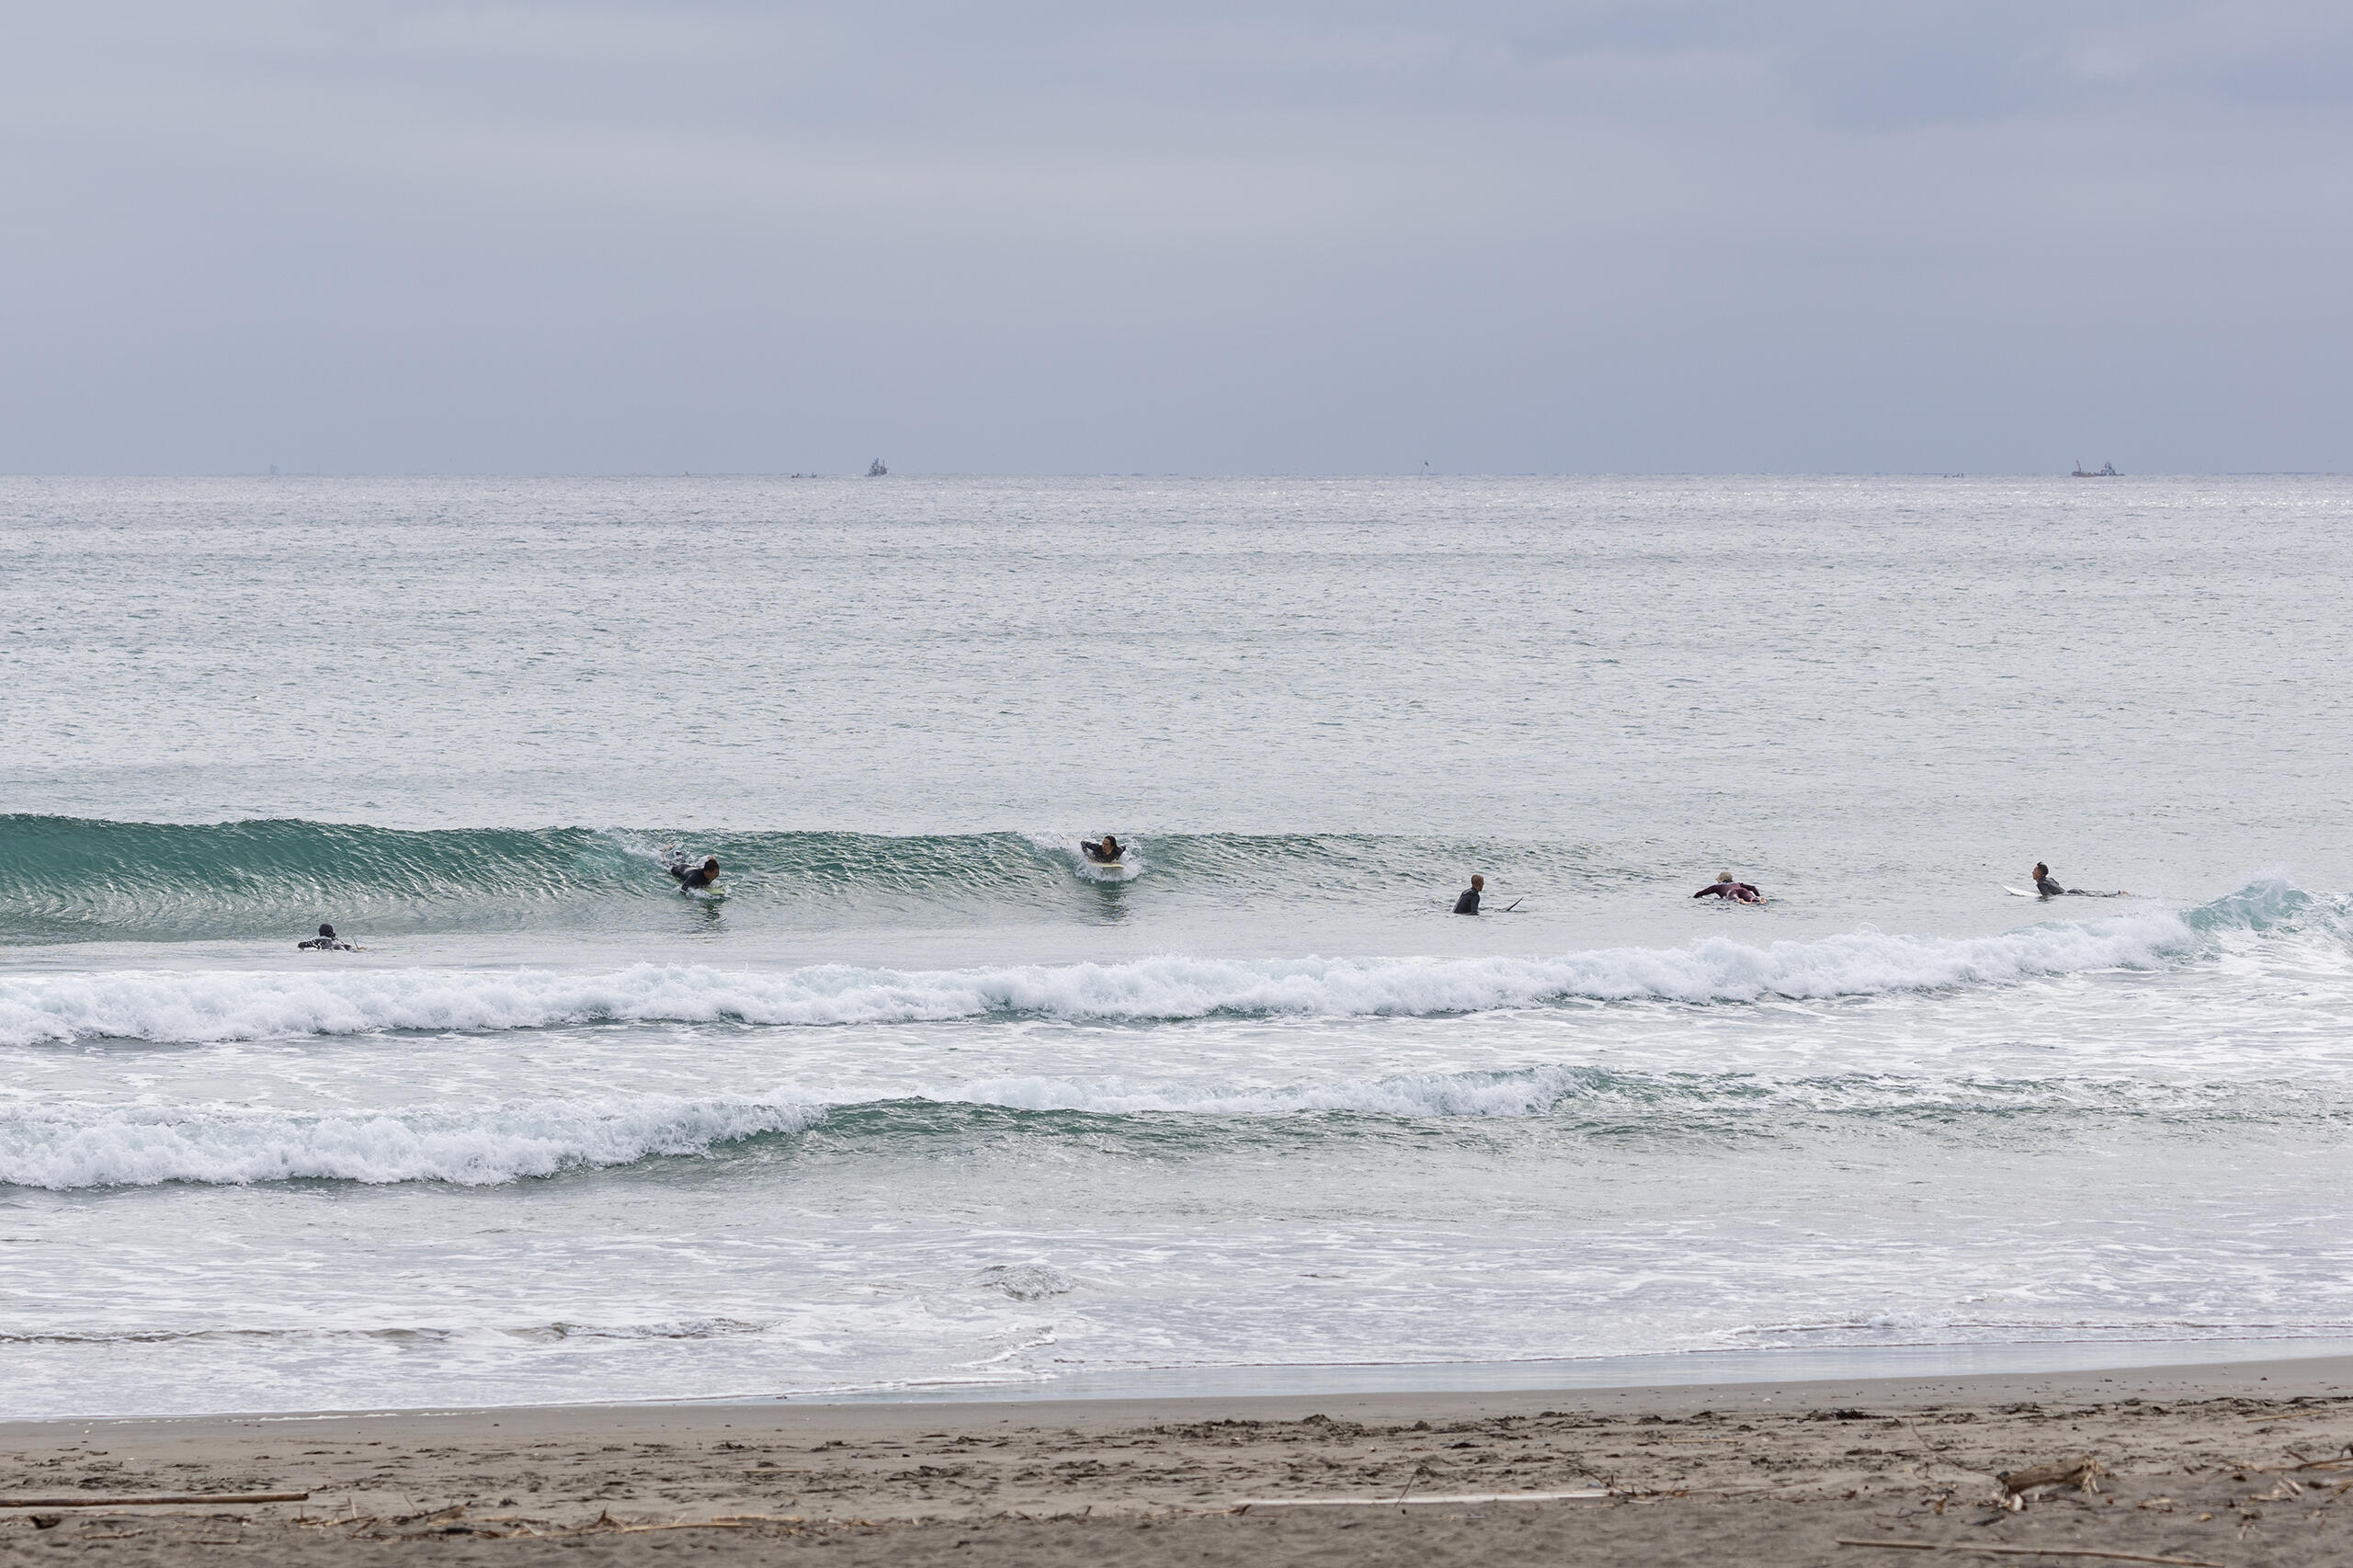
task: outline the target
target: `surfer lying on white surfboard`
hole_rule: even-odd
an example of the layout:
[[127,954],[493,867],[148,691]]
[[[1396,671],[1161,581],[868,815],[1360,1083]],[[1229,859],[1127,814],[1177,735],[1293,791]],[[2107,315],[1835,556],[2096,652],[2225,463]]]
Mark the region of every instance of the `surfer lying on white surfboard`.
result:
[[720,863],[715,857],[708,857],[699,867],[690,867],[682,859],[672,862],[666,868],[670,875],[681,884],[682,891],[690,892],[710,889],[716,882],[720,874]]
[[2095,892],[2088,890],[2066,888],[2052,876],[2046,864],[2038,862],[2033,869],[2032,883],[2036,893],[2045,898],[2062,895],[2108,897],[2132,896],[2128,892],[2120,891],[2108,892]]

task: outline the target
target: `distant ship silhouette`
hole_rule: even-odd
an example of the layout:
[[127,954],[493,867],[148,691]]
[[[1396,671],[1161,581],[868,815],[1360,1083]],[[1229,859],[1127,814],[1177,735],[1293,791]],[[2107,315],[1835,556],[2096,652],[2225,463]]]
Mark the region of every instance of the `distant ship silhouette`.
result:
[[887,476],[889,471],[881,459],[878,457],[872,460],[865,477],[877,477]]
[[2107,462],[2099,469],[2096,471],[2085,469],[2078,459],[2071,477],[2117,477],[2120,476],[2111,462]]

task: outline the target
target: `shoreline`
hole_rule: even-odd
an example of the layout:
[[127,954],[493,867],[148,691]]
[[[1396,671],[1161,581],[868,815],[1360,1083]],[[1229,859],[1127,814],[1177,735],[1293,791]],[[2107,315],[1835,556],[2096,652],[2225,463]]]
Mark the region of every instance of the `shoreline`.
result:
[[[447,1404],[14,1417],[0,1410],[0,1437],[48,1427],[425,1418],[536,1413],[704,1410],[765,1411],[883,1408],[983,1411],[1004,1404],[1035,1415],[1049,1407],[1195,1405],[1405,1400],[1484,1401],[1519,1394],[1537,1400],[1637,1395],[1661,1409],[1680,1405],[1686,1393],[1772,1384],[1801,1388],[1997,1387],[2008,1381],[2123,1377],[2154,1383],[2171,1373],[2202,1387],[2240,1387],[2239,1370],[2353,1362],[2353,1338],[2294,1340],[2105,1341],[1711,1351],[1500,1362],[1270,1364],[1087,1372],[1023,1382],[919,1385],[807,1393],[481,1404]],[[2258,1384],[2279,1373],[2250,1373]]]
[[1354,1392],[1269,1392],[1266,1393],[1102,1393],[1073,1399],[959,1399],[949,1405],[905,1399],[720,1399],[563,1405],[424,1405],[400,1410],[271,1410],[236,1415],[98,1415],[0,1421],[0,1456],[34,1438],[78,1431],[204,1438],[347,1425],[379,1430],[460,1435],[463,1431],[732,1431],[737,1424],[814,1431],[892,1431],[945,1425],[1023,1425],[1027,1426],[1122,1426],[1139,1422],[1301,1422],[1324,1414],[1356,1420],[1429,1420],[1433,1413],[1474,1413],[1482,1417],[1529,1417],[1547,1410],[1664,1415],[1825,1403],[1881,1403],[1906,1408],[2107,1399],[2353,1399],[2353,1353],[2227,1361],[2175,1361],[2052,1372],[2034,1370],[1831,1378],[1770,1378],[1647,1384],[1549,1384],[1514,1389],[1358,1389]]
[[743,1424],[793,1429],[881,1433],[943,1425],[1014,1424],[1056,1427],[1118,1426],[1148,1421],[1296,1421],[1341,1413],[1355,1420],[1424,1420],[1433,1410],[1508,1417],[1562,1409],[1674,1415],[1781,1405],[1875,1403],[1914,1408],[2059,1400],[2144,1399],[2353,1399],[2353,1352],[2301,1357],[2110,1366],[2063,1371],[2006,1370],[1944,1374],[1693,1381],[1640,1384],[1544,1385],[1503,1389],[1435,1388],[1169,1395],[1140,1394],[931,1401],[886,1398],[665,1401],[177,1415],[0,1418],[0,1455],[42,1436],[98,1432],[205,1439],[345,1424],[401,1432],[629,1430],[723,1431]]
[[[1911,1550],[1838,1548],[1841,1540],[2133,1553],[2207,1563],[2322,1563],[2353,1559],[2353,1355],[2145,1367],[1478,1392],[1415,1390],[981,1402],[733,1403],[516,1407],[313,1415],[0,1422],[0,1558],[79,1543],[129,1562],[183,1561],[193,1545],[233,1546],[256,1563],[508,1560],[595,1547],[597,1561],[637,1563],[673,1548],[756,1562],[818,1550],[828,1563],[1261,1563],[1483,1562],[1499,1563],[1908,1562]],[[2008,1508],[1997,1475],[2088,1455],[2104,1467],[2097,1493],[2063,1489]]]

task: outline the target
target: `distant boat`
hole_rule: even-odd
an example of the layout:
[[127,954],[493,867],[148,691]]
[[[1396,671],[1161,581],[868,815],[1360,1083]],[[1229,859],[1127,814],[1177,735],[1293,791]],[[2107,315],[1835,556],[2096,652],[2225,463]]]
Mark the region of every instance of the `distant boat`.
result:
[[2071,477],[2120,477],[2111,461],[2104,463],[2101,468],[2096,471],[2085,469],[2078,459]]
[[878,457],[872,460],[866,474],[867,477],[881,477],[888,475],[889,471],[881,459]]

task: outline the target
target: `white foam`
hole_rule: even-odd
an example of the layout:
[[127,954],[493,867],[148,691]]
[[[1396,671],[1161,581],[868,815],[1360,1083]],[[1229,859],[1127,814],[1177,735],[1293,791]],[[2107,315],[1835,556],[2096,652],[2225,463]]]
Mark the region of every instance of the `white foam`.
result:
[[1526,1071],[1415,1074],[1290,1085],[1246,1086],[1071,1079],[1029,1076],[973,1080],[926,1097],[943,1103],[993,1106],[1028,1111],[1074,1111],[1110,1116],[1164,1113],[1237,1117],[1274,1117],[1334,1113],[1404,1118],[1511,1118],[1539,1116],[1593,1078],[1591,1072],[1564,1066],[1547,1066]]
[[2151,966],[2200,949],[2203,940],[2169,910],[2153,908],[2078,924],[2055,923],[1968,939],[1861,933],[1759,947],[1718,938],[1674,949],[1617,949],[1528,957],[1250,960],[1165,956],[1123,962],[917,971],[829,965],[775,972],[646,963],[598,975],[544,971],[114,971],[27,975],[0,979],[0,1046],[111,1039],[193,1043],[350,1034],[379,1030],[488,1030],[606,1021],[742,1022],[787,1026],[924,1022],[1012,1014],[1085,1019],[1171,1019],[1222,1014],[1319,1017],[1424,1016],[1536,1006],[1568,999],[1742,1003],[1771,997],[1824,998],[2014,983],[2088,970]]
[[[1188,1080],[1006,1076],[905,1090],[902,1098],[830,1100],[778,1090],[766,1096],[519,1098],[465,1108],[414,1108],[335,1114],[277,1111],[218,1103],[165,1107],[54,1104],[0,1107],[0,1184],[58,1189],[183,1182],[233,1185],[309,1178],[378,1184],[433,1180],[476,1186],[711,1151],[743,1138],[811,1128],[833,1117],[879,1106],[980,1107],[1113,1117],[1165,1115],[1276,1119],[1336,1114],[1400,1119],[1509,1119],[1564,1115],[1623,1131],[1655,1122],[1685,1131],[1733,1115],[1863,1116],[1929,1111],[1944,1122],[1970,1110],[2234,1115],[2240,1104],[2202,1085],[2168,1088],[2128,1083],[1989,1081],[1942,1075],[1840,1074],[1790,1078],[1752,1074],[1630,1074],[1558,1063],[1525,1069],[1408,1074],[1279,1085]],[[855,1135],[855,1122],[835,1122],[837,1135]],[[893,1138],[904,1119],[893,1117],[881,1135]]]
[[466,1109],[411,1109],[331,1115],[306,1115],[222,1106],[158,1108],[25,1105],[0,1110],[0,1185],[63,1188],[183,1182],[237,1184],[307,1178],[382,1183],[426,1180],[481,1186],[578,1168],[626,1164],[654,1154],[691,1154],[746,1135],[803,1128],[823,1113],[811,1108],[732,1098],[694,1101],[646,1096],[626,1101],[511,1100]]

